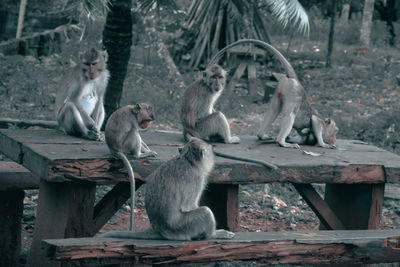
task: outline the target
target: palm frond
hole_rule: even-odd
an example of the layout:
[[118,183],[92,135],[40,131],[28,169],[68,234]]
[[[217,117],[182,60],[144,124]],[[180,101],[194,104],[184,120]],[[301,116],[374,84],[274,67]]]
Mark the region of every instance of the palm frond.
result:
[[139,0],[137,1],[138,5],[138,8],[141,12],[146,13],[147,13],[154,8],[159,7],[163,7],[169,10],[175,11],[180,9],[179,8],[175,2],[174,0]]
[[297,25],[298,31],[306,36],[309,32],[309,21],[308,16],[306,12],[303,7],[298,0],[265,0],[270,9],[271,12],[285,28],[291,21],[295,25]]

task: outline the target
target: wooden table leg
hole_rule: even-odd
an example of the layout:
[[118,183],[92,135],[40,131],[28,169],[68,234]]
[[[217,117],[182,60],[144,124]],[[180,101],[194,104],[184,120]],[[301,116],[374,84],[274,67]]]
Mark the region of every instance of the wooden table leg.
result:
[[21,223],[23,212],[23,200],[25,195],[24,190],[20,189],[15,189],[17,190],[0,191],[0,260],[0,266],[18,266],[21,244]]
[[327,184],[325,191],[325,201],[335,213],[342,223],[343,223],[347,230],[364,229],[379,229],[380,221],[382,213],[382,209],[384,194],[384,190],[385,184]]
[[27,266],[34,267],[49,267],[60,266],[60,263],[48,261],[41,249],[41,240],[46,239],[90,236],[92,224],[93,209],[94,207],[96,185],[92,183],[70,182],[72,183],[57,183],[40,180],[39,200],[33,240],[28,259]]
[[214,214],[217,222],[217,229],[226,229],[232,231],[239,231],[239,210],[238,191],[239,185],[212,184],[209,184],[203,194],[201,205],[204,205],[210,207]]

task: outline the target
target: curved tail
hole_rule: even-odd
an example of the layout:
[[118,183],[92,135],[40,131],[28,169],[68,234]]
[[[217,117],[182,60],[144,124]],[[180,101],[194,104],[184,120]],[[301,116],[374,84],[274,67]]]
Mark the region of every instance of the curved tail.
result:
[[131,199],[130,226],[130,231],[134,231],[134,217],[135,197],[135,192],[136,190],[135,181],[133,169],[128,159],[123,152],[114,152],[113,155],[121,160],[126,168],[128,172],[130,183],[131,195]]
[[297,79],[297,76],[293,68],[286,58],[274,47],[271,45],[265,42],[259,40],[253,39],[242,39],[228,45],[219,51],[210,61],[208,65],[209,66],[213,64],[217,64],[220,58],[223,54],[225,52],[229,49],[235,46],[246,43],[250,43],[255,44],[265,49],[275,55],[284,67],[288,77],[291,78]]

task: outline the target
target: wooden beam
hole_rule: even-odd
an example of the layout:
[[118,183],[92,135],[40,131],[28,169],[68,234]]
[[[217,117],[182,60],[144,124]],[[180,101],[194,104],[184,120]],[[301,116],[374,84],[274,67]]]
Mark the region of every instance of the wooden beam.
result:
[[323,200],[315,190],[311,184],[301,184],[291,183],[296,189],[305,201],[314,212],[326,229],[331,230],[344,230],[346,229],[342,222],[339,219],[331,209],[327,203]]
[[203,264],[226,261],[254,261],[264,264],[350,264],[389,262],[400,262],[400,230],[357,230],[351,231],[345,230],[343,231],[315,231],[293,232],[238,232],[233,240],[176,241],[160,240],[140,240],[93,238],[83,238],[44,240],[42,244],[46,254],[51,260],[80,262],[85,264],[107,263],[107,260],[114,263],[127,263],[157,265],[190,265]]
[[[107,222],[120,208],[130,197],[130,184],[127,182],[120,182],[113,187],[95,206],[93,214],[93,226],[91,229],[91,234],[93,235],[97,233]],[[138,188],[145,182],[136,179],[136,190],[140,189]]]

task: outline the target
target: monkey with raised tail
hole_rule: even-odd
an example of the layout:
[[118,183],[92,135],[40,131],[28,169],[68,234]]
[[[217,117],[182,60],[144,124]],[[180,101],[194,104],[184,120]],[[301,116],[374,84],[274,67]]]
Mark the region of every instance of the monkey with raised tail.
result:
[[130,154],[137,159],[157,155],[157,153],[149,149],[140,136],[139,129],[146,129],[154,118],[153,110],[151,105],[144,103],[133,105],[128,105],[120,108],[111,114],[106,124],[105,131],[105,137],[106,143],[112,155],[123,161],[125,167],[128,171],[131,189],[131,196],[130,229],[132,232],[134,229],[134,217],[135,195],[136,190],[135,185],[134,173],[131,165],[125,154]]
[[182,99],[181,110],[181,120],[183,127],[183,133],[185,141],[187,141],[191,135],[192,136],[203,139],[220,139],[225,143],[239,143],[240,141],[239,137],[231,135],[230,126],[225,116],[222,112],[214,110],[214,105],[225,88],[226,80],[226,71],[220,66],[216,64],[208,67],[203,73],[203,77],[192,84],[187,88]]
[[[243,39],[226,46],[211,59],[210,64],[217,61],[225,51],[235,46],[246,44],[253,44],[263,48],[275,55],[284,67],[287,73],[287,77],[282,78],[279,83],[274,95],[270,101],[264,119],[256,136],[261,140],[265,140],[270,139],[267,134],[278,115],[282,115],[282,119],[280,123],[280,129],[276,141],[281,147],[299,148],[299,144],[306,144],[311,145],[318,144],[318,146],[326,148],[335,148],[336,136],[338,129],[333,119],[324,119],[310,104],[308,100],[304,89],[300,83],[292,66],[282,54],[275,48],[269,44],[259,40],[249,39]],[[288,138],[293,127],[299,135],[294,138]]]
[[108,55],[106,51],[100,51],[93,48],[80,55],[80,62],[68,76],[62,80],[57,97],[56,102],[57,109],[56,118],[59,128],[69,135],[80,136],[89,139],[99,141],[104,141],[104,136],[100,130],[104,120],[105,113],[103,100],[109,77],[109,72],[106,67]]
[[207,206],[199,206],[199,201],[206,185],[208,177],[214,165],[214,158],[211,145],[200,139],[192,137],[188,137],[190,138],[181,151],[181,154],[163,164],[147,178],[145,197],[145,204],[147,213],[152,228],[148,230],[135,232],[123,231],[113,231],[105,233],[100,237],[107,237],[141,239],[193,240],[214,238],[221,239],[229,239],[234,237],[234,233],[223,229],[216,230],[216,222],[212,212]]

